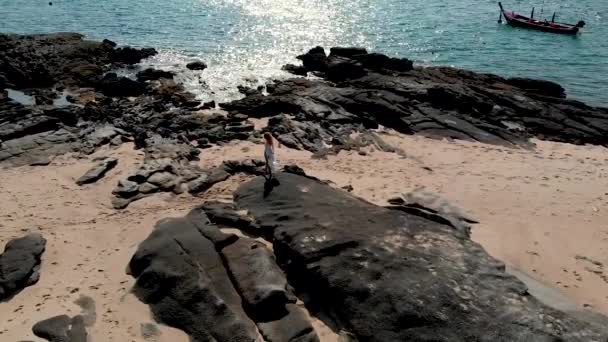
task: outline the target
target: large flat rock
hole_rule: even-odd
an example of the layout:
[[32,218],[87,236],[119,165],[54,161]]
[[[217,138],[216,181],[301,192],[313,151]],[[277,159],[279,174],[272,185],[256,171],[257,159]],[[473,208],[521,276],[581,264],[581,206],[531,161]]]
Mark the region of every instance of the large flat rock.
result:
[[351,332],[361,341],[603,341],[608,338],[608,328],[577,320],[565,313],[548,307],[529,294],[524,283],[506,273],[503,264],[489,256],[480,245],[472,241],[461,230],[414,215],[377,206],[330,187],[315,180],[293,174],[279,173],[280,186],[266,189],[264,179],[259,177],[241,186],[234,196],[240,209],[247,209],[260,226],[273,230],[274,248],[279,264],[285,265],[288,278],[298,289],[309,292],[314,301],[331,312],[345,329]]

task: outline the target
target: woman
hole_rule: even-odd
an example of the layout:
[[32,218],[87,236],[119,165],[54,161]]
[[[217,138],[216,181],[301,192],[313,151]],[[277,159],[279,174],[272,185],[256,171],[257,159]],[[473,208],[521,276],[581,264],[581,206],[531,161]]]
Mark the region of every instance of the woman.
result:
[[274,139],[270,133],[268,131],[262,135],[265,141],[265,145],[264,156],[266,164],[266,175],[268,175],[267,179],[272,180],[275,173],[275,166],[274,143]]

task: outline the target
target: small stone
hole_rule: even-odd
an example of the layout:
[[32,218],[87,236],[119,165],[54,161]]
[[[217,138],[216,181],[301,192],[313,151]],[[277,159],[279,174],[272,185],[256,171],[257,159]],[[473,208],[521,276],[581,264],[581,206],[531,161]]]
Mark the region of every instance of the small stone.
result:
[[127,207],[128,205],[132,200],[127,198],[118,197],[114,196],[111,201],[112,205],[115,209],[123,209]]
[[139,187],[139,192],[145,194],[151,193],[159,191],[159,187],[156,185],[155,185],[148,182],[141,184]]
[[82,176],[75,182],[79,185],[82,185],[96,182],[98,180],[104,177],[107,172],[115,167],[118,163],[117,159],[113,158],[107,158],[91,168]]
[[351,186],[353,185],[349,185],[342,187],[342,189],[348,192],[351,192],[355,189]]
[[164,189],[170,189],[174,187],[175,185],[176,176],[169,172],[163,171],[161,172],[157,172],[153,174],[149,177],[147,181],[152,184],[159,186]]
[[131,181],[127,180],[123,180],[119,181],[117,186],[112,192],[112,194],[120,196],[125,198],[130,197],[134,195],[138,192],[139,186],[136,182]]

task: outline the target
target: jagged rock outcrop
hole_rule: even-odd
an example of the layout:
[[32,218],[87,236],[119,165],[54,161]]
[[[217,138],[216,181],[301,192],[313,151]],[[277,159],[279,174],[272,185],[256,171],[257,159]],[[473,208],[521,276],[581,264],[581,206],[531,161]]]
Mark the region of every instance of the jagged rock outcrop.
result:
[[0,34],[0,76],[4,81],[5,87],[26,88],[49,87],[61,82],[67,85],[84,86],[90,86],[97,82],[107,69],[107,65],[118,63],[123,64],[134,64],[157,53],[154,49],[116,48],[116,44],[108,40],[99,42],[84,40],[83,35],[76,33],[56,33],[52,34],[21,35],[5,34]]
[[[335,136],[335,131],[350,132],[385,126],[407,134],[420,134],[430,137],[463,139],[510,146],[527,144],[530,137],[570,143],[607,145],[608,121],[608,109],[588,106],[578,101],[564,99],[564,88],[552,82],[519,78],[506,79],[498,76],[445,67],[414,67],[408,59],[398,59],[356,48],[333,48],[328,57],[322,48],[318,47],[299,57],[303,62],[302,68],[319,76],[325,80],[293,79],[278,81],[266,87],[270,95],[250,94],[243,99],[220,105],[225,109],[257,117],[263,117],[287,114],[295,116],[296,125],[308,127],[305,131],[318,136]],[[293,138],[285,137],[283,143],[314,151],[314,147],[306,144],[295,144]],[[304,74],[303,70],[290,65],[287,70],[295,70],[297,74]],[[326,142],[328,138],[319,138]]]
[[5,246],[4,253],[0,254],[0,300],[6,299],[28,286],[35,284],[39,279],[40,263],[41,256],[45,249],[46,241],[41,234],[33,233],[23,237],[14,239],[7,242]]

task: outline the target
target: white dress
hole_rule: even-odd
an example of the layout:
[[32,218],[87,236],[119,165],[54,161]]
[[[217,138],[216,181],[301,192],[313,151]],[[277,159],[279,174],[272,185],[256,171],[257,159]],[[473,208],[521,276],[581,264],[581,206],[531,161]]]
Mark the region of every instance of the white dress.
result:
[[274,150],[272,146],[273,145],[265,144],[265,148],[264,155],[266,162],[269,166],[272,175],[276,174],[275,173],[275,161]]

